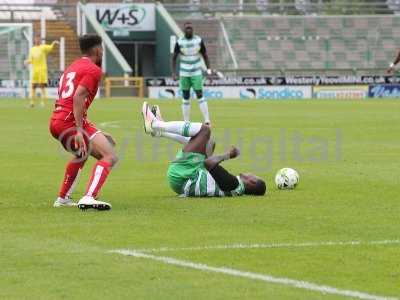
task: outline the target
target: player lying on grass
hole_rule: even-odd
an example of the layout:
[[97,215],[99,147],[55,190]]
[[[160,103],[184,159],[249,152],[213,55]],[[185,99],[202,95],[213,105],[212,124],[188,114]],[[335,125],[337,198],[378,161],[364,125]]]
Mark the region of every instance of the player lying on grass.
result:
[[97,196],[106,180],[109,173],[117,161],[117,157],[114,150],[114,142],[112,138],[98,130],[95,125],[89,122],[87,118],[87,112],[97,93],[102,74],[101,66],[103,53],[101,36],[93,35],[85,35],[79,38],[79,42],[83,57],[76,60],[68,67],[60,78],[59,97],[55,104],[55,108],[50,121],[50,131],[54,138],[58,139],[66,150],[75,156],[67,165],[64,178],[62,182],[58,198],[54,203],[54,207],[65,206],[77,206],[70,197],[78,179],[79,174],[89,155],[93,156],[97,161],[93,168],[85,196],[81,198],[77,204],[79,208],[84,209],[92,208],[100,210],[106,210],[112,208],[109,203],[96,200]]
[[187,197],[228,196],[238,196],[246,194],[253,195],[264,195],[266,191],[266,185],[264,181],[255,175],[249,174],[241,174],[237,176],[232,175],[219,164],[224,161],[235,158],[239,155],[239,150],[233,146],[225,155],[213,155],[215,145],[210,138],[211,130],[209,126],[199,123],[192,123],[180,121],[168,122],[163,121],[159,108],[155,106],[151,109],[145,101],[142,108],[145,132],[155,137],[165,137],[183,144],[183,149],[179,151],[175,160],[171,162],[168,171],[168,178],[171,188],[178,194]]

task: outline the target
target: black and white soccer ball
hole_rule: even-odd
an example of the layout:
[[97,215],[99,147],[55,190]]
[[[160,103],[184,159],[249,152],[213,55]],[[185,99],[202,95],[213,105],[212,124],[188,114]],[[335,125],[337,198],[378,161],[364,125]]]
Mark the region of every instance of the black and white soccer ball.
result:
[[283,189],[281,190],[290,189],[295,189],[299,182],[299,175],[297,171],[291,168],[281,168],[277,173],[275,177],[275,183],[278,189]]

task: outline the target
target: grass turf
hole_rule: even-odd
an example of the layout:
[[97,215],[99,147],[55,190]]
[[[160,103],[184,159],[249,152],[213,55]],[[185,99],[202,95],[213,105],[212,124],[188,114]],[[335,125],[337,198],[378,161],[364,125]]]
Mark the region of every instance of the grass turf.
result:
[[[0,100],[0,129],[2,140],[0,151],[2,173],[0,183],[0,299],[97,299],[101,298],[162,299],[190,298],[195,299],[254,299],[340,299],[340,297],[274,284],[181,268],[152,261],[106,253],[110,249],[125,248],[131,249],[169,247],[183,247],[245,243],[295,243],[329,241],[356,241],[393,240],[399,238],[399,177],[400,127],[399,104],[395,101],[286,101],[282,102],[258,101],[217,101],[209,103],[218,153],[231,144],[239,144],[243,155],[237,159],[223,164],[234,173],[251,171],[266,179],[268,190],[266,197],[248,197],[217,199],[179,199],[169,189],[165,176],[167,165],[179,146],[165,140],[156,140],[143,135],[139,111],[141,102],[133,100],[102,100],[95,102],[89,114],[92,120],[115,137],[120,161],[103,189],[102,198],[114,204],[110,212],[81,212],[76,209],[52,208],[63,174],[67,157],[48,132],[48,121],[51,109],[28,109],[25,101]],[[195,262],[314,282],[318,284],[388,296],[400,296],[400,265],[399,244],[386,245],[322,246],[298,248],[178,251],[161,254]],[[277,169],[286,166],[294,167],[300,174],[300,184],[295,191],[277,191],[272,180]],[[170,120],[181,119],[178,102],[159,102],[165,118]],[[75,194],[76,199],[82,195],[93,163],[92,159],[86,166]],[[193,120],[200,120],[197,104],[193,103]]]

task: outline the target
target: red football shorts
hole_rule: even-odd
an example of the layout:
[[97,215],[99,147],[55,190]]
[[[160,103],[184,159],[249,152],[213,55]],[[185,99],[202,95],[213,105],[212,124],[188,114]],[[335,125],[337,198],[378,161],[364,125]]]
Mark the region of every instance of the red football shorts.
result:
[[[51,119],[49,128],[51,133],[54,138],[60,141],[66,151],[71,152],[76,152],[77,148],[76,150],[74,139],[75,134],[76,136],[76,131],[74,122],[67,121],[55,119]],[[90,142],[94,137],[97,134],[101,132],[101,130],[98,130],[95,125],[89,122],[84,121],[83,126],[83,135],[87,146],[89,149]]]

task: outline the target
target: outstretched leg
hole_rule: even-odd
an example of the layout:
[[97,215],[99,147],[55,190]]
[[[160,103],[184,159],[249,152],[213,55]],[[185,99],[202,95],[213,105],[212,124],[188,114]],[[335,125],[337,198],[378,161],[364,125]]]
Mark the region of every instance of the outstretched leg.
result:
[[194,123],[179,121],[165,122],[156,118],[152,112],[147,102],[143,102],[142,113],[144,121],[144,126],[145,132],[152,135],[155,131],[172,133],[180,135],[187,137],[193,137],[197,135],[200,131],[203,123]]
[[[210,147],[209,143],[211,132],[211,130],[209,126],[198,123],[194,123],[179,121],[166,122],[157,118],[156,117],[151,110],[147,102],[143,102],[142,113],[144,120],[144,128],[146,133],[154,134],[154,132],[160,132],[161,137],[166,133],[169,138],[175,139],[177,134],[184,137],[192,137],[188,142],[183,149],[184,152],[191,152],[200,153],[206,155],[210,152]],[[215,148],[212,144],[211,149]]]
[[[184,136],[172,133],[154,130],[152,134],[153,137],[164,137],[179,143],[185,145],[190,141],[190,137],[184,137]],[[165,121],[162,117],[160,109],[158,105],[154,105],[151,107],[151,111],[155,118],[160,121]]]
[[181,135],[176,134],[167,132],[161,132],[160,135],[161,137],[165,137],[166,138],[177,142],[184,145],[188,144],[191,138],[189,137],[185,137]]
[[162,121],[154,120],[152,124],[152,129],[161,131],[162,132],[166,132],[181,135],[185,137],[193,137],[197,135],[200,131],[202,127],[202,123],[195,123],[180,121],[176,121],[166,122]]

